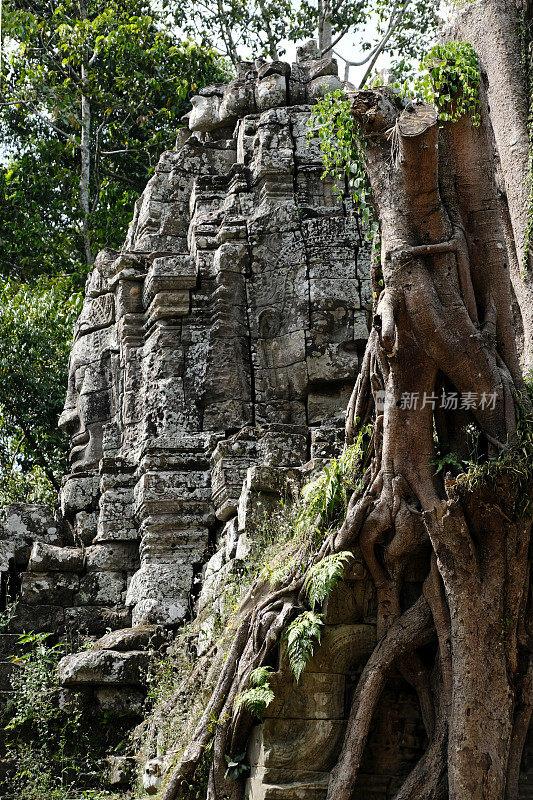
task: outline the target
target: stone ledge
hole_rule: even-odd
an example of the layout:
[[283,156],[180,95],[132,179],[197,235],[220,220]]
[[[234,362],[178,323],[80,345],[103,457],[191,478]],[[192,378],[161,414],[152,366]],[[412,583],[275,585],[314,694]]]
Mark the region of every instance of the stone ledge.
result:
[[28,566],[28,572],[37,572],[41,573],[52,572],[81,572],[83,569],[83,552],[81,548],[64,547],[58,547],[37,540],[33,545]]
[[89,650],[64,657],[58,665],[58,672],[60,683],[64,686],[88,685],[95,686],[105,685],[136,686],[143,684],[149,661],[149,653],[137,651],[125,653],[109,650],[93,651]]
[[[354,625],[325,625],[320,645],[316,644],[314,654],[305,667],[305,673],[331,673],[344,675],[348,674],[356,667],[366,662],[373,651],[376,639],[375,624],[356,624]],[[283,669],[289,669],[285,643],[282,643],[281,652],[281,664]]]

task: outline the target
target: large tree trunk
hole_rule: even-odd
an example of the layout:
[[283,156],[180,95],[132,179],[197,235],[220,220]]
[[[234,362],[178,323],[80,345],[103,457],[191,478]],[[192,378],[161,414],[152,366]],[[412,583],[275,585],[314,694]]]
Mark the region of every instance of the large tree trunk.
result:
[[[92,250],[90,222],[90,200],[89,196],[90,188],[90,143],[91,109],[89,101],[84,93],[81,99],[81,110],[80,173],[79,192],[80,204],[82,212],[82,233],[84,244],[84,248],[87,267],[91,267],[94,259]],[[82,67],[82,83],[86,81],[87,77],[87,70],[84,64]]]
[[[517,800],[519,764],[532,708],[530,551],[532,501],[531,448],[523,456],[523,426],[533,426],[530,405],[525,396],[514,338],[505,232],[499,210],[490,132],[486,120],[476,129],[469,118],[440,124],[433,106],[417,102],[404,109],[387,87],[353,94],[352,111],[365,143],[366,167],[380,224],[381,260],[374,268],[373,327],[347,415],[347,442],[358,426],[374,419],[372,459],[363,479],[364,488],[352,495],[343,526],[329,536],[312,562],[359,545],[378,592],[378,642],[356,688],[343,746],[329,784],[327,800],[352,800],[372,719],[389,675],[396,669],[416,688],[429,742],[427,750],[397,794],[395,800]],[[207,737],[206,720],[214,713],[224,720],[217,728],[209,800],[242,799],[243,783],[224,780],[225,755],[243,751],[252,720],[243,713],[232,714],[232,704],[251,670],[266,661],[289,620],[306,605],[303,574],[294,573],[284,587],[266,596],[258,585],[250,593],[263,598],[243,622],[207,712],[161,798],[175,800],[197,764]],[[459,475],[436,473],[435,451],[468,460],[468,436],[475,437],[480,464]],[[404,575],[413,561],[425,566],[427,575],[420,598],[407,610],[402,604]]]
[[331,2],[331,0],[318,0],[318,46],[321,57],[327,55],[329,56],[332,44]]
[[522,316],[524,335],[522,359],[527,368],[533,368],[533,254],[526,244],[528,217],[532,212],[530,198],[532,187],[529,180],[530,138],[528,123],[530,105],[528,73],[531,67],[531,23],[527,8],[521,9],[516,0],[478,0],[467,4],[456,16],[449,33],[454,39],[470,41],[480,58],[485,77],[486,91],[497,154],[501,165],[499,172],[503,198],[503,215],[509,219],[508,242],[512,283]]
[[[89,68],[89,60],[86,52],[84,52],[81,67],[81,84],[82,88],[81,101],[80,165],[79,197],[82,214],[82,234],[87,268],[92,266],[94,259],[91,240],[90,211],[91,150],[91,106],[88,94]],[[80,0],[80,19],[87,19],[87,14],[84,2]]]
[[[433,421],[441,443],[459,441],[457,429],[469,420],[450,412],[438,419],[429,403],[424,409],[402,409],[402,397],[436,398],[442,385],[461,394],[496,398],[492,409],[478,403],[468,416],[491,452],[510,446],[515,436],[514,391],[522,386],[513,340],[504,238],[498,218],[489,143],[483,128],[476,130],[468,119],[438,127],[434,108],[423,103],[400,113],[386,92],[359,92],[354,99],[354,115],[366,134],[368,171],[381,226],[383,290],[376,303],[370,359],[365,362],[370,375],[361,375],[350,408],[355,417],[365,417],[372,402],[365,387],[382,385],[386,392],[380,469],[375,474],[375,504],[358,532],[363,552],[381,594],[382,626],[386,629],[399,614],[400,579],[408,561],[421,552],[420,514],[432,545],[444,590],[446,615],[431,602],[442,654],[451,641],[450,697],[445,699],[448,734],[447,764],[441,747],[434,751],[432,770],[437,775],[447,768],[450,798],[494,800],[513,795],[517,787],[509,785],[508,767],[514,723],[517,681],[525,664],[516,639],[527,596],[529,522],[520,519],[517,509],[517,487],[499,479],[486,490],[463,492],[450,476],[446,490],[434,475]],[[356,726],[350,729],[328,793],[328,800],[349,800],[360,763],[352,748],[361,735]],[[401,797],[419,798],[420,786],[412,794],[400,793]],[[338,535],[352,537],[350,526]],[[391,164],[391,134],[395,145]],[[437,586],[430,593],[439,598]],[[354,422],[348,419],[348,434]]]

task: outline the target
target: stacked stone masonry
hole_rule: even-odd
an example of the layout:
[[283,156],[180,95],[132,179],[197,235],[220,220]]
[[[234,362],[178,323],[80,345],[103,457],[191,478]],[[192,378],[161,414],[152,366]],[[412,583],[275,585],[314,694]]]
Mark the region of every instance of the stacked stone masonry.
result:
[[[201,90],[172,151],[164,153],[139,201],[122,251],[102,250],[89,277],[71,354],[66,404],[59,423],[71,440],[71,468],[62,483],[57,510],[19,504],[5,509],[0,534],[0,577],[3,602],[18,597],[10,631],[78,631],[94,640],[91,649],[64,658],[59,669],[64,688],[84,691],[103,711],[133,711],[141,706],[148,649],[161,640],[162,628],[175,629],[194,612],[203,613],[198,652],[208,649],[228,573],[249,553],[249,523],[258,505],[275,507],[288,487],[297,487],[339,450],[344,423],[344,410],[358,373],[367,337],[371,300],[369,250],[348,204],[335,195],[331,181],[321,179],[323,169],[317,136],[308,132],[312,105],[327,92],[341,87],[335,60],[316,58],[316,47],[308,43],[295,64],[259,62],[240,64],[235,81]],[[350,693],[375,640],[373,591],[359,559],[350,580],[358,586],[351,604],[340,593],[329,601],[325,642],[297,686],[290,679],[283,653],[276,674],[276,701],[250,741],[249,800],[322,800],[344,727]],[[419,751],[422,735],[415,701],[403,685],[394,686],[369,742],[372,765],[361,778],[361,800],[391,797],[397,777]],[[401,745],[402,762],[394,762],[392,745]],[[122,765],[113,768],[121,781]]]
[[71,471],[63,478],[58,515],[33,506],[6,510],[2,539],[6,578],[14,563],[22,585],[14,629],[78,627],[93,635],[131,624],[177,626],[190,611],[190,591],[224,525],[241,529],[256,494],[278,495],[287,475],[315,457],[327,457],[342,434],[343,414],[364,349],[370,300],[369,257],[356,220],[322,177],[322,164],[317,138],[308,134],[311,105],[327,91],[340,86],[335,62],[304,50],[301,61],[291,67],[283,62],[242,64],[230,85],[207,87],[196,97],[175,151],[164,153],[136,208],[123,251],[102,250],[89,277],[71,355],[67,399],[59,424],[71,439]]
[[311,107],[324,93],[341,87],[334,59],[318,59],[312,46],[302,48],[297,64],[257,62],[240,65],[234,82],[201,90],[173,151],[165,152],[139,201],[122,251],[102,250],[87,281],[83,310],[77,323],[70,360],[67,399],[59,423],[71,441],[71,469],[63,480],[56,512],[39,506],[12,506],[5,510],[0,537],[0,569],[4,602],[16,596],[18,602],[10,631],[77,631],[93,640],[92,648],[63,659],[59,674],[65,689],[82,690],[105,711],[140,707],[146,652],[163,627],[174,629],[195,610],[209,606],[198,650],[207,647],[225,574],[246,557],[249,546],[245,526],[259,504],[275,506],[288,485],[294,486],[335,452],[342,438],[343,412],[354,384],[367,337],[370,302],[369,255],[356,219],[323,175],[317,136],[308,133]]

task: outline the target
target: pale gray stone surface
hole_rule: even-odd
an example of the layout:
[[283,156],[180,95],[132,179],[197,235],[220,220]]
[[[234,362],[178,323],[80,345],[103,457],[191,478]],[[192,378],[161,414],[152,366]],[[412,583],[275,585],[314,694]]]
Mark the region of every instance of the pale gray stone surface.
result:
[[28,565],[28,571],[33,572],[82,572],[84,564],[84,554],[82,549],[69,547],[59,547],[38,541],[33,544]]
[[108,779],[110,787],[123,786],[127,786],[132,780],[134,773],[136,764],[133,758],[126,756],[110,756],[106,759],[108,771]]
[[136,627],[113,631],[108,633],[93,643],[92,650],[114,650],[118,651],[145,650],[151,647],[155,648],[163,644],[164,638],[162,629],[155,626],[136,626]]
[[[334,59],[317,59],[316,44],[306,43],[296,64],[260,61],[239,65],[235,81],[201,90],[173,151],[165,151],[138,202],[122,251],[102,250],[87,281],[85,301],[74,335],[65,408],[59,424],[71,439],[71,466],[61,485],[59,517],[37,506],[9,507],[0,530],[0,580],[15,568],[22,573],[22,595],[13,630],[73,630],[100,637],[91,650],[64,658],[59,673],[65,687],[84,687],[103,710],[120,712],[140,706],[142,672],[158,625],[175,630],[189,613],[200,612],[199,654],[206,651],[217,634],[217,617],[224,614],[229,586],[251,553],[255,515],[278,509],[280,498],[295,495],[301,484],[338,451],[342,437],[344,409],[357,376],[365,344],[371,299],[369,247],[361,240],[358,224],[325,180],[317,136],[307,135],[313,102],[340,84]],[[365,657],[372,633],[366,622],[372,600],[359,593],[355,609],[338,598],[328,604],[329,621],[339,623],[327,639],[343,668],[336,673],[318,659],[303,682],[316,703],[305,708],[305,693],[273,705],[274,722],[285,726],[287,714],[304,718],[321,758],[337,741],[347,657]],[[293,797],[322,797],[324,774],[303,778]],[[277,783],[267,779],[250,782],[251,798],[278,797],[264,785]],[[295,740],[287,758],[297,755],[302,731],[287,730]],[[254,775],[266,769],[259,742]],[[359,624],[351,646],[345,630]]]
[[122,652],[107,650],[94,651],[90,650],[67,656],[61,660],[58,667],[59,677],[62,684],[67,687],[81,685],[94,685],[98,686],[103,684],[122,685],[142,685],[148,664],[148,654],[143,651]]

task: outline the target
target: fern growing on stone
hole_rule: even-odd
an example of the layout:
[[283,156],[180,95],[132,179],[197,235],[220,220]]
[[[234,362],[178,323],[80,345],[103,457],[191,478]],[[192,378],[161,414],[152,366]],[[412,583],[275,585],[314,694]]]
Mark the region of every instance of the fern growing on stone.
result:
[[285,632],[284,637],[287,642],[287,649],[290,666],[297,680],[298,681],[309,660],[313,654],[314,648],[315,640],[320,644],[322,629],[324,622],[322,615],[317,614],[313,611],[306,611],[301,614],[290,624]]
[[297,529],[312,526],[321,526],[324,530],[341,523],[346,510],[349,498],[354,490],[362,490],[362,481],[358,480],[362,475],[366,454],[372,440],[373,426],[365,425],[359,431],[354,443],[345,449],[340,457],[332,459],[317,478],[303,487],[300,496],[301,507],[296,522]]
[[339,583],[343,577],[344,569],[347,563],[353,556],[351,552],[347,551],[342,551],[326,557],[309,569],[304,585],[305,590],[313,611],[328,597],[331,592]]
[[262,721],[265,710],[274,699],[274,693],[270,686],[270,676],[273,670],[269,667],[263,666],[252,671],[248,678],[249,688],[237,695],[234,705],[234,713],[244,707],[253,715]]

